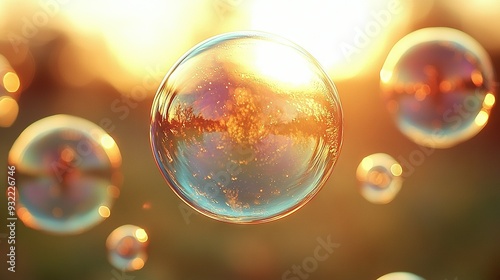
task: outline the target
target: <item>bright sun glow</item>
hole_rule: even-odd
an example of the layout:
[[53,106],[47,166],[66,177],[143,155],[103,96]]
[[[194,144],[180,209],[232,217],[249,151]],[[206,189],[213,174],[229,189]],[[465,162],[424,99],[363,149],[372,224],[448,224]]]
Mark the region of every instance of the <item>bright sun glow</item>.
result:
[[[153,94],[156,87],[170,67],[176,60],[197,43],[216,34],[237,30],[257,30],[280,35],[300,45],[315,57],[334,81],[352,77],[375,66],[374,62],[381,58],[382,53],[393,40],[387,40],[406,33],[412,7],[407,1],[395,0],[360,0],[338,1],[313,0],[309,1],[289,0],[261,0],[227,1],[240,3],[234,7],[239,17],[221,17],[216,4],[218,0],[180,1],[176,0],[131,0],[118,2],[113,0],[90,0],[86,1],[74,1],[60,6],[61,12],[58,16],[64,24],[58,26],[69,35],[74,46],[69,50],[63,49],[60,55],[62,74],[71,83],[81,85],[98,76],[106,80],[123,93],[129,93],[130,89],[147,81],[147,92]],[[65,57],[83,57],[72,64]],[[299,77],[300,73],[294,72],[288,74]],[[130,75],[133,79],[123,79],[124,75]],[[58,21],[54,20],[50,23],[55,25]]]
[[106,41],[110,49],[118,59],[131,73],[143,75],[146,67],[152,67],[163,61],[166,61],[172,50],[181,47],[184,38],[181,33],[183,29],[178,27],[178,23],[188,27],[182,9],[189,4],[182,1],[173,1],[155,0],[141,1],[135,0],[118,2],[111,0],[90,0],[88,1],[77,1],[66,7],[66,12],[69,19],[74,22],[79,29],[88,32],[99,32]]
[[309,84],[309,82],[312,78],[312,72],[309,67],[309,62],[304,58],[297,56],[297,55],[294,49],[285,49],[280,46],[267,44],[255,49],[255,55],[253,59],[257,68],[261,71],[260,72],[270,78],[285,82],[299,85],[302,84]]
[[407,12],[398,0],[386,0],[372,1],[368,0],[332,1],[310,1],[306,2],[281,0],[277,1],[255,0],[252,7],[251,16],[251,28],[281,35],[305,48],[309,52],[332,74],[334,79],[350,78],[360,72],[373,58],[381,49],[384,39],[397,24],[401,30],[405,26],[400,22],[405,18],[403,14]]

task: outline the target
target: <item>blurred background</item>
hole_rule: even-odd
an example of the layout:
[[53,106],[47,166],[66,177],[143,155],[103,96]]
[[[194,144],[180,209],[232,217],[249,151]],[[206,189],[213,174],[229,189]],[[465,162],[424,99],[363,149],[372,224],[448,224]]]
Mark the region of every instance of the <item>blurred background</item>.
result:
[[[123,157],[123,182],[120,195],[106,220],[80,235],[56,236],[28,228],[18,221],[16,231],[16,273],[8,272],[6,262],[6,238],[0,239],[0,279],[117,279],[181,279],[185,280],[260,279],[373,279],[394,271],[408,271],[429,279],[500,279],[500,116],[497,108],[493,108],[488,125],[474,138],[453,148],[436,150],[414,166],[397,197],[387,205],[371,204],[359,194],[355,173],[359,162],[370,153],[385,152],[397,159],[408,159],[413,152],[421,149],[398,131],[380,96],[379,71],[393,44],[410,32],[424,27],[443,26],[460,29],[473,37],[489,52],[496,70],[500,73],[500,2],[495,0],[426,0],[422,1],[382,0],[321,1],[249,0],[150,0],[146,1],[80,0],[0,0],[0,54],[6,58],[11,70],[0,69],[7,98],[0,99],[0,159],[0,182],[6,187],[7,155],[16,138],[31,123],[48,116],[63,113],[85,118],[99,125],[116,140]],[[179,200],[164,181],[152,157],[149,139],[149,115],[153,97],[167,71],[180,56],[202,40],[224,32],[249,29],[276,33],[302,46],[318,59],[337,86],[344,110],[345,129],[343,148],[333,174],[318,196],[296,213],[281,220],[259,225],[234,225],[215,221],[195,213]],[[108,263],[105,240],[114,229],[124,224],[135,224],[145,229],[149,236],[148,260],[141,270],[121,274]],[[331,241],[340,245],[310,273],[283,278],[285,272],[313,256],[320,237],[325,241],[329,235]],[[1,195],[0,220],[7,225],[7,199]],[[0,237],[6,236],[7,228],[0,225]]]

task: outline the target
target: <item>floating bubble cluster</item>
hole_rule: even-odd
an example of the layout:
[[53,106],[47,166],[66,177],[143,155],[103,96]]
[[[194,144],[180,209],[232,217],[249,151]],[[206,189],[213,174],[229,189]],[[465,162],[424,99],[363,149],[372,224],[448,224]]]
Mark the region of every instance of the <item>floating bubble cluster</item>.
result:
[[425,279],[411,273],[405,272],[393,272],[377,278],[377,280],[425,280]]
[[392,113],[401,132],[419,145],[435,148],[448,148],[467,140],[476,135],[487,123],[491,109],[495,102],[495,88],[494,73],[489,56],[479,43],[463,32],[449,28],[426,28],[408,34],[395,45],[389,54],[380,73],[382,90],[388,109]]
[[20,81],[18,76],[9,63],[1,54],[0,57],[0,127],[10,127],[15,121],[18,115],[19,109],[17,99],[19,95],[20,89]]
[[39,120],[25,129],[14,143],[10,151],[8,159],[10,165],[16,166],[17,184],[17,215],[27,226],[55,234],[77,234],[90,228],[109,216],[111,207],[114,200],[119,194],[121,155],[115,141],[106,132],[96,125],[86,120],[77,117],[65,115],[56,115]]
[[400,190],[403,182],[401,175],[402,173],[402,167],[397,161],[387,154],[381,153],[377,153],[364,158],[359,165],[356,172],[356,176],[360,184],[360,192],[363,197],[372,203],[381,204],[386,204],[392,201]]
[[201,213],[218,220],[236,223],[256,223],[278,219],[291,213],[309,201],[320,189],[328,178],[339,155],[342,137],[342,115],[341,106],[335,86],[314,58],[304,50],[290,42],[274,35],[251,32],[236,32],[214,37],[198,45],[181,58],[168,74],[155,97],[152,108],[151,139],[154,156],[161,171],[175,193],[185,202]]
[[106,241],[106,247],[108,251],[108,261],[116,268],[123,271],[131,271],[140,270],[144,265],[147,260],[147,253],[146,251],[148,243],[148,236],[146,230],[134,225],[124,225],[117,228],[111,232]]

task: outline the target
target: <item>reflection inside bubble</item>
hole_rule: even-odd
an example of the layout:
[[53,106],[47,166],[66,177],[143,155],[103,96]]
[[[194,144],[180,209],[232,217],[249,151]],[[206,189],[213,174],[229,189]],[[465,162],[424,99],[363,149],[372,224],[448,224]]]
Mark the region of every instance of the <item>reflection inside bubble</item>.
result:
[[148,236],[145,230],[135,225],[124,225],[117,228],[112,232],[111,232],[106,241],[106,247],[108,251],[108,259],[111,264],[118,269],[124,271],[128,271],[141,270],[147,260],[147,255],[146,251],[148,243]]
[[378,153],[365,157],[360,163],[356,172],[356,177],[360,184],[360,188],[359,189],[362,196],[370,202],[378,204],[385,204],[392,201],[400,190],[403,182],[401,175],[402,175],[402,168],[400,164],[389,155],[382,153]]
[[470,138],[477,134],[486,124],[492,107],[495,102],[495,90],[494,73],[488,54],[475,40],[464,33],[450,28],[427,28],[410,33],[398,42],[390,52],[380,73],[381,84],[388,109],[393,115],[400,130],[413,141],[420,145],[437,148],[445,148],[453,146]]
[[340,104],[336,90],[328,77],[314,59],[297,46],[272,35],[255,33],[230,33],[210,39],[191,50],[170,72],[155,99],[152,110],[151,138],[154,155],[162,173],[173,189],[181,198],[198,211],[215,219],[237,223],[253,223],[277,219],[294,211],[311,199],[319,190],[328,177],[338,156],[342,135],[342,121]]
[[28,226],[37,229],[56,234],[76,234],[88,229],[109,216],[113,201],[119,195],[119,168],[121,164],[121,156],[116,144],[109,147],[102,146],[99,140],[110,136],[98,126],[86,120],[76,117],[65,115],[55,115],[35,122],[23,131],[11,148],[9,155],[9,164],[16,166],[17,172],[17,210],[19,218]]

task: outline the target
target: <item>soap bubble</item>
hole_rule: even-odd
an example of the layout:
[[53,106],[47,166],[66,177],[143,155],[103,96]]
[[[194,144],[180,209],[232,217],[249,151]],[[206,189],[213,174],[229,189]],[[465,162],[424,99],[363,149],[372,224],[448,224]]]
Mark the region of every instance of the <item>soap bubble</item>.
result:
[[269,34],[250,32],[235,32],[214,37],[196,46],[180,59],[167,75],[152,104],[151,139],[154,156],[161,171],[174,192],[184,201],[202,214],[218,220],[236,223],[256,223],[275,220],[288,215],[307,203],[321,188],[328,178],[339,155],[342,137],[342,113],[338,94],[333,83],[315,60],[305,50],[286,40]]
[[147,260],[147,255],[146,251],[148,243],[148,236],[146,230],[134,225],[124,225],[117,228],[111,232],[106,241],[106,247],[108,251],[108,261],[116,268],[123,271],[131,271],[140,270],[144,265]]
[[356,176],[360,184],[360,192],[363,197],[372,203],[381,204],[386,204],[392,201],[400,190],[403,180],[401,176],[402,172],[402,167],[395,159],[388,155],[383,153],[376,153],[364,158],[359,165],[356,172]]
[[423,278],[418,276],[411,273],[405,272],[393,272],[377,278],[377,280],[426,280]]
[[454,146],[475,136],[487,123],[491,109],[495,102],[495,95],[496,85],[494,79],[494,71],[489,56],[479,43],[463,32],[449,28],[425,28],[409,34],[399,41],[393,48],[389,54],[380,73],[382,90],[388,109],[392,113],[401,132],[419,145],[435,148],[446,148]]
[[86,120],[77,117],[65,115],[56,115],[39,120],[25,129],[13,144],[9,154],[9,164],[16,167],[17,197],[17,216],[29,227],[56,234],[78,234],[94,226],[109,216],[111,207],[114,200],[119,194],[121,155],[115,141],[106,132],[96,125]]

